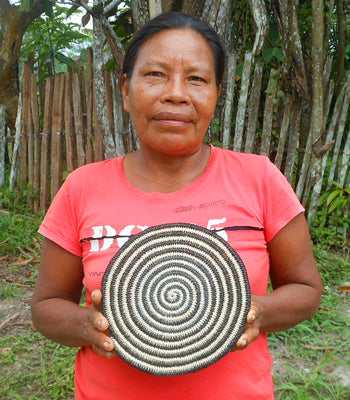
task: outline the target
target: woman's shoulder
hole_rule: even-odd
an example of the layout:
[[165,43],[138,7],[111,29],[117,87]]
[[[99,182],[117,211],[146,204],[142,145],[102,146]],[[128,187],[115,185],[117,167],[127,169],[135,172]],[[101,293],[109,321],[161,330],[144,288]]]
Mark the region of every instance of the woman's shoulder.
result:
[[271,163],[268,157],[266,156],[249,153],[244,153],[231,150],[227,149],[223,149],[218,147],[212,147],[214,153],[217,158],[225,162],[232,162],[245,164],[247,166],[254,166],[254,167],[266,165]]
[[118,159],[114,158],[115,159],[109,159],[102,161],[97,162],[89,163],[77,168],[71,172],[68,176],[69,180],[74,180],[76,181],[82,179],[86,179],[90,177],[95,179],[97,178],[104,177],[109,174],[114,172],[115,165],[118,163]]

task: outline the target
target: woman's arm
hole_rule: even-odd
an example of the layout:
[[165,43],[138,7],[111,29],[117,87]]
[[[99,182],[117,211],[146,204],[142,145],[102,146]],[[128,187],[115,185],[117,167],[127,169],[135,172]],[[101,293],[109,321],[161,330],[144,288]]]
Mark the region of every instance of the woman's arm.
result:
[[96,353],[109,358],[113,356],[114,343],[107,334],[108,322],[100,311],[101,293],[98,289],[92,293],[92,306],[88,308],[79,306],[82,288],[83,270],[81,258],[70,253],[50,240],[44,237],[39,275],[31,303],[33,323],[38,330],[49,339],[67,346],[76,347],[92,345]]
[[266,295],[252,296],[252,306],[248,316],[248,322],[244,333],[236,345],[241,349],[247,347],[252,341],[256,339],[260,331],[279,331],[287,329],[309,318],[317,312],[320,302],[322,290],[322,284],[313,254],[308,225],[303,214],[300,214],[287,224],[268,244],[268,249],[270,257],[270,275],[273,288],[273,292]]

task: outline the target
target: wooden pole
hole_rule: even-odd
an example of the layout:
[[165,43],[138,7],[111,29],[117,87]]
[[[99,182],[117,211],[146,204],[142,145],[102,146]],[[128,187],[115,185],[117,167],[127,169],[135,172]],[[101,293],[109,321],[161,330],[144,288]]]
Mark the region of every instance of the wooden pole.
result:
[[34,196],[33,201],[33,211],[36,213],[39,209],[39,202],[40,180],[40,137],[39,114],[38,96],[37,87],[37,79],[35,74],[32,74],[31,79],[31,107],[32,115],[33,137],[33,192]]
[[65,125],[66,161],[66,168],[68,172],[72,172],[75,168],[74,133],[73,115],[72,106],[72,72],[68,71],[65,75],[65,94],[64,103]]
[[93,130],[93,78],[92,57],[93,59],[92,53],[92,49],[88,47],[88,52],[87,75],[87,83],[86,88],[87,92],[86,103],[86,162],[90,163],[94,161],[93,136],[94,131]]
[[56,194],[60,187],[61,183],[61,174],[62,170],[61,161],[62,137],[63,125],[63,105],[64,83],[64,75],[60,74],[61,75],[56,75],[54,82],[54,89],[52,111],[52,130],[51,153],[51,201],[53,200]]
[[40,210],[45,211],[48,205],[48,158],[49,146],[51,137],[52,129],[52,113],[53,93],[53,89],[54,83],[52,78],[47,78],[45,85],[45,91],[44,114],[44,120],[42,136],[41,149],[41,153],[40,168],[41,172],[40,179]]
[[79,77],[78,73],[73,73],[72,80],[72,93],[74,116],[74,121],[76,137],[77,151],[78,167],[85,165],[85,154],[84,135],[83,114],[82,95],[81,97]]

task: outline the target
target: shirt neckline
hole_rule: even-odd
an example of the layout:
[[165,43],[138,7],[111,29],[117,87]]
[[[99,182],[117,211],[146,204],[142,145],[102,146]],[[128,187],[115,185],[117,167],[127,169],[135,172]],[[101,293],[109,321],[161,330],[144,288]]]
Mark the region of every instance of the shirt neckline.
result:
[[173,199],[185,196],[195,190],[206,181],[211,171],[216,158],[217,150],[214,146],[210,145],[210,157],[206,167],[203,173],[195,180],[187,185],[183,188],[177,191],[168,193],[154,192],[145,192],[139,189],[132,184],[128,179],[125,173],[124,168],[124,161],[125,155],[117,159],[116,168],[116,172],[119,178],[119,182],[123,185],[123,187],[131,193],[136,196],[145,198],[150,199]]

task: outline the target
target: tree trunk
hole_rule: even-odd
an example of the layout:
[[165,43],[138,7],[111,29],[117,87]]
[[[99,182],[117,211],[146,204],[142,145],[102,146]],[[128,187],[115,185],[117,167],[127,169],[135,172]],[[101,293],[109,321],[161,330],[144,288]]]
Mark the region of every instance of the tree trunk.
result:
[[107,113],[107,108],[105,96],[105,82],[104,75],[105,71],[104,52],[103,46],[104,38],[101,20],[99,19],[94,19],[94,43],[93,62],[94,74],[95,92],[97,116],[99,128],[102,136],[105,149],[105,158],[107,159],[115,157],[116,152],[115,145],[112,133],[109,128],[109,125]]
[[15,187],[16,180],[18,169],[18,163],[20,143],[20,140],[22,128],[21,122],[22,106],[22,97],[21,92],[19,96],[19,97],[17,114],[15,126],[15,133],[13,150],[12,155],[12,160],[10,174],[9,187],[11,191],[13,191]]
[[[343,136],[349,106],[350,98],[350,73],[349,71],[347,78],[344,88],[345,93],[343,102],[339,104],[343,107],[342,108],[339,120],[334,121],[336,122],[338,127],[336,135],[335,143],[333,151],[332,163],[327,183],[327,189],[330,189],[332,180],[336,179],[335,174],[337,169]],[[341,93],[339,97],[343,96]]]
[[22,10],[20,7],[9,3],[9,0],[0,0],[0,92],[0,105],[5,105],[5,112],[6,124],[11,130],[15,129],[16,114],[18,106],[19,86],[19,79],[18,75],[19,71],[19,58],[23,36],[29,26],[43,11],[43,7],[40,0],[29,2],[26,8]]
[[311,186],[319,191],[315,193],[314,200],[309,206],[308,215],[310,222],[315,215],[317,207],[316,197],[319,198],[323,175],[322,172],[322,154],[319,154],[318,148],[323,145],[324,123],[324,96],[323,77],[324,55],[323,49],[324,33],[324,4],[323,0],[313,0],[312,3],[312,91],[312,108],[311,123],[312,145],[313,151],[312,155],[310,172],[311,176]]
[[269,26],[265,4],[265,0],[249,0],[249,3],[252,13],[256,30],[254,45],[252,51],[254,55],[259,55],[264,47],[269,31]]
[[273,0],[272,4],[274,12],[278,25],[286,58],[285,70],[286,68],[289,75],[290,85],[295,89],[296,89],[301,97],[305,96],[308,90],[307,87],[307,78],[306,74],[302,48],[299,31],[298,20],[294,4],[294,1],[286,0]]
[[135,32],[139,30],[149,19],[148,1],[146,0],[133,0],[131,3],[131,7],[133,24]]
[[258,117],[260,100],[261,94],[261,87],[263,71],[263,63],[258,62],[255,67],[254,76],[252,84],[250,99],[249,104],[248,117],[247,130],[244,151],[248,153],[253,152],[254,148],[255,136],[256,134]]
[[[5,107],[4,105],[0,105],[0,186],[3,186],[5,182],[5,152],[6,144],[5,146],[6,138],[6,133],[5,112]],[[1,202],[0,205],[1,207]]]
[[243,141],[243,137],[245,122],[246,109],[250,78],[251,71],[252,57],[252,53],[247,51],[245,58],[243,71],[239,102],[238,103],[238,108],[236,116],[236,125],[234,135],[233,150],[237,151],[241,151]]
[[235,83],[236,67],[236,58],[234,54],[230,54],[228,57],[227,67],[228,83],[226,89],[226,98],[224,114],[224,120],[223,139],[222,144],[223,142],[223,148],[228,149],[230,141],[231,133],[232,119],[232,115],[234,92]]
[[337,47],[337,53],[338,75],[338,81],[340,85],[344,79],[345,65],[345,36],[344,21],[344,17],[343,0],[337,0],[337,25],[338,29],[337,42],[338,46]]

